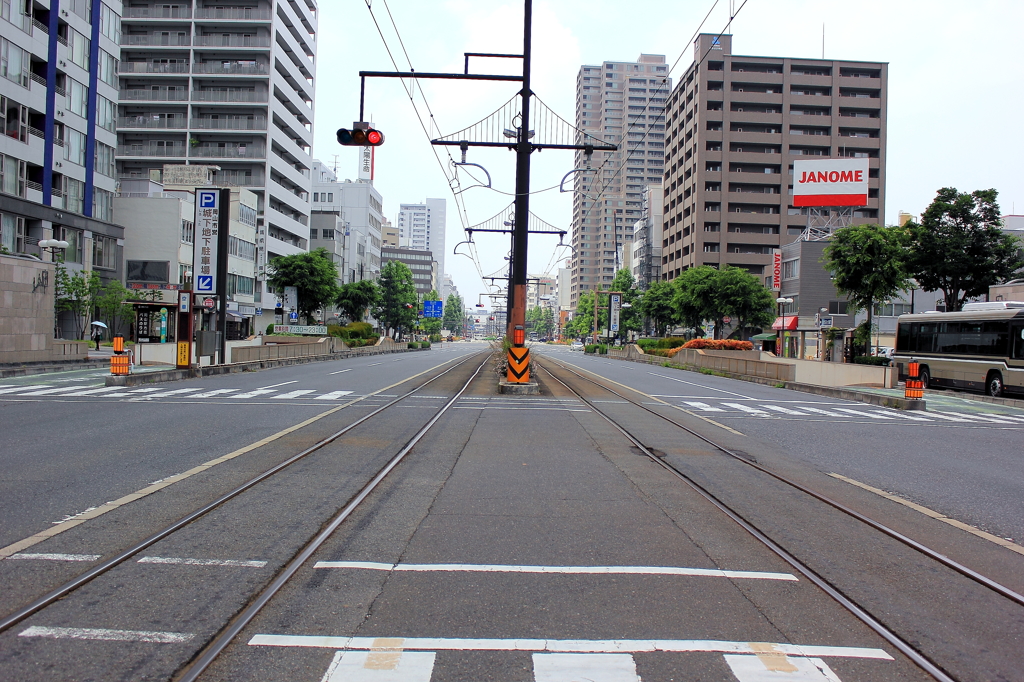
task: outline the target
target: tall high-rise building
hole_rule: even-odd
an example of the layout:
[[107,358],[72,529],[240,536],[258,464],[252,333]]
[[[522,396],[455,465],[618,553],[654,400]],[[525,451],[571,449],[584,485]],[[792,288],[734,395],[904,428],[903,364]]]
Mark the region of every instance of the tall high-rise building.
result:
[[887,81],[887,63],[732,55],[732,35],[699,35],[694,44],[694,61],[671,94],[666,115],[668,151],[664,184],[664,229],[661,278],[671,280],[687,268],[702,265],[735,265],[758,275],[767,275],[774,250],[799,238],[808,223],[808,209],[792,206],[793,160],[811,158],[867,158],[869,165],[868,206],[854,208],[851,218],[856,222],[871,223],[884,219]]
[[[400,238],[400,245],[407,248],[431,251],[438,263],[439,278],[443,278],[445,260],[446,199],[428,199],[419,204],[401,204],[397,219],[397,226]],[[443,282],[435,282],[435,288],[440,292],[443,287]]]
[[[589,162],[596,171],[576,174],[572,226],[572,244],[575,250],[572,268],[570,297],[574,307],[581,292],[601,286],[607,288],[613,279],[616,269],[622,267],[621,255],[626,242],[631,241],[634,223],[641,217],[644,186],[662,181],[665,146],[664,107],[671,89],[668,66],[663,55],[643,55],[635,62],[605,62],[600,65],[583,65],[578,73],[576,127],[597,138],[620,146],[617,152],[597,152]],[[576,157],[576,168],[585,168],[589,160],[581,150]]]
[[[0,70],[0,125],[5,133],[0,140],[0,246],[12,253],[32,254],[50,260],[52,254],[39,248],[39,240],[54,239],[69,242],[60,259],[71,273],[95,270],[104,281],[122,280],[123,229],[111,222],[116,176],[114,160],[117,89],[116,69],[120,38],[119,30],[120,0],[64,0],[58,13],[56,3],[46,2],[3,2],[0,17],[2,64]],[[58,324],[68,338],[77,333],[69,312],[59,315]]]
[[663,231],[663,188],[661,183],[653,183],[646,187],[644,192],[641,218],[633,225],[633,243],[632,274],[640,289],[646,290],[652,282],[660,279]]
[[[244,6],[191,0],[171,4],[154,0],[132,1],[122,20],[117,159],[119,175],[160,180],[164,164],[200,164],[220,166],[213,179],[217,185],[245,187],[257,195],[262,264],[273,257],[307,251],[309,229],[316,58],[317,8],[316,0],[249,0]],[[272,310],[277,299],[265,294],[257,302]]]

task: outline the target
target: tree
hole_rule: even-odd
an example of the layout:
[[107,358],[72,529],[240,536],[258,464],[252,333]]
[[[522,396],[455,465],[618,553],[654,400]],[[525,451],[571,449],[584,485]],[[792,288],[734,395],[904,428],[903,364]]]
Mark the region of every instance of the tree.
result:
[[926,291],[942,290],[947,311],[959,311],[968,299],[986,293],[991,285],[1010,279],[1024,266],[1020,251],[1021,245],[1017,239],[1001,231],[996,189],[980,190],[964,194],[951,187],[938,190],[936,197],[923,214],[920,224],[911,222],[907,224],[909,256],[908,273]]
[[442,321],[443,328],[449,330],[453,336],[462,336],[465,322],[464,305],[462,299],[452,292],[448,297],[445,303]]
[[83,318],[91,313],[102,284],[98,273],[94,271],[70,273],[62,263],[57,263],[55,267],[55,286],[56,308],[57,312],[71,312],[76,336],[80,341],[84,336],[85,323]]
[[721,311],[716,299],[715,280],[719,271],[715,268],[706,265],[686,269],[671,282],[674,288],[673,305],[676,312],[676,321],[695,330],[699,334],[703,334],[703,322],[710,319],[718,323],[725,313]]
[[[572,318],[565,327],[565,335],[574,338],[585,337],[593,333],[594,311],[594,291],[584,291],[579,297],[575,311]],[[599,309],[599,331],[607,316],[607,311]]]
[[297,287],[297,311],[301,317],[312,317],[315,311],[326,307],[338,298],[337,267],[326,250],[322,247],[307,253],[301,253],[273,258],[270,262],[271,273],[267,281],[276,291],[281,292],[288,286]]
[[674,290],[671,283],[659,280],[652,283],[640,298],[638,307],[642,315],[650,319],[657,336],[664,336],[675,319],[675,309],[673,305]]
[[871,328],[874,305],[908,287],[909,283],[906,270],[906,254],[903,228],[869,224],[845,227],[833,233],[823,257],[825,265],[833,274],[834,285],[839,292],[846,295],[855,309],[867,309],[866,327]]
[[[424,332],[432,336],[439,334],[442,328],[442,318],[432,318],[424,317],[420,325]],[[434,288],[424,296],[424,301],[435,301],[440,300],[440,295]]]
[[411,271],[407,265],[398,261],[389,261],[382,267],[378,283],[380,295],[373,308],[373,315],[381,324],[383,330],[394,329],[395,338],[399,337],[403,329],[413,328],[416,324],[418,299]]
[[371,280],[362,280],[340,286],[335,300],[335,304],[346,318],[351,322],[358,322],[363,321],[367,310],[375,304],[380,294],[377,284]]
[[129,324],[134,320],[135,314],[134,307],[126,302],[133,293],[116,280],[111,280],[101,291],[95,302],[99,318],[108,325],[108,328],[113,335],[121,324]]
[[766,289],[759,278],[740,268],[734,267],[726,267],[718,272],[715,283],[717,296],[724,313],[736,318],[736,332],[741,339],[745,338],[744,330],[748,327],[764,327],[770,324],[774,318],[775,297],[772,292]]

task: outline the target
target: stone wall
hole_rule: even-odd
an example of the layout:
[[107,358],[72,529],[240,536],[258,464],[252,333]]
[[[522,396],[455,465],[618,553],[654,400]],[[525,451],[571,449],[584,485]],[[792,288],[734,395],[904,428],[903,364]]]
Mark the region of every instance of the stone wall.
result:
[[47,362],[53,360],[54,310],[54,296],[55,280],[53,264],[41,262],[31,258],[0,254],[0,364]]

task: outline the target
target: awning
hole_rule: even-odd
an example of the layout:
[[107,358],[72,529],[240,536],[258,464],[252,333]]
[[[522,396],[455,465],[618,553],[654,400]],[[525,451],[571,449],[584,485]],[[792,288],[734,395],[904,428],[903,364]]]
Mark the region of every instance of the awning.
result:
[[754,335],[750,340],[757,341],[766,341],[777,340],[777,334],[771,333],[761,333],[763,334]]
[[227,317],[236,320],[244,320],[245,316],[239,314],[233,311],[226,311]]
[[777,330],[784,330],[782,329],[793,331],[798,329],[799,319],[798,315],[788,315],[783,317],[777,317],[772,325],[772,329]]

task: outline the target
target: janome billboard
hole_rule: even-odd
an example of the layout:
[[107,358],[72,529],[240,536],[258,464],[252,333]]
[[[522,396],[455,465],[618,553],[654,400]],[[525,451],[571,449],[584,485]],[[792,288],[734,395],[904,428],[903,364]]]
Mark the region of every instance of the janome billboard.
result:
[[793,205],[797,207],[841,206],[863,206],[867,205],[868,189],[869,164],[867,159],[831,159],[827,160],[798,160],[794,162],[794,190]]

